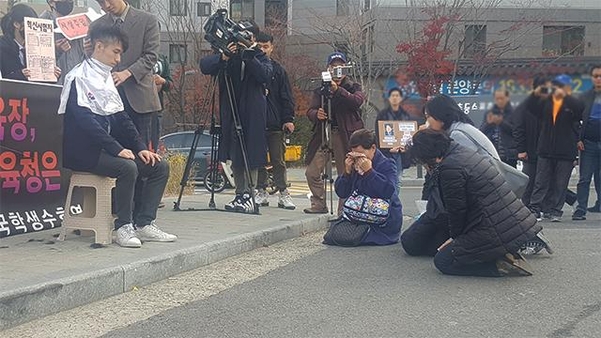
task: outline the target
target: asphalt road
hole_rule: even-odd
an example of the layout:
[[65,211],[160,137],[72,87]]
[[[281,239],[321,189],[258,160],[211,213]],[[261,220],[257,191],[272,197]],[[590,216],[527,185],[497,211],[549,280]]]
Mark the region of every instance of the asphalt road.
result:
[[[586,222],[545,223],[545,234],[552,240],[556,255],[542,254],[530,260],[535,270],[534,276],[517,278],[484,278],[444,276],[437,271],[429,258],[414,258],[406,256],[400,246],[347,248],[325,247],[319,243],[322,234],[317,233],[238,256],[132,292],[26,324],[8,332],[6,337],[203,337],[553,337],[597,337],[601,335],[601,214],[590,214]],[[407,189],[403,197],[408,214],[416,209],[409,201],[419,194],[419,189]]]

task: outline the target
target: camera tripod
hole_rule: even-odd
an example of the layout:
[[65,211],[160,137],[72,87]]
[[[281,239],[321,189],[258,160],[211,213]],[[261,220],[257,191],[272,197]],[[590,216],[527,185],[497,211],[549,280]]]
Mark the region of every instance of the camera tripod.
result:
[[325,164],[321,176],[324,186],[324,204],[327,205],[327,196],[329,191],[330,210],[330,214],[333,215],[333,186],[334,180],[333,175],[332,160],[334,152],[332,145],[331,132],[332,134],[331,123],[331,116],[332,112],[331,107],[331,102],[330,83],[324,82],[320,90],[321,92],[321,108],[327,111],[327,118],[321,122],[321,142],[320,151],[324,152]]
[[[259,215],[259,207],[255,202],[255,193],[252,182],[243,130],[238,111],[237,102],[235,101],[233,84],[230,76],[225,68],[220,70],[218,75],[214,77],[211,87],[207,93],[212,95],[211,104],[211,122],[210,131],[211,139],[210,168],[217,168],[219,164],[219,149],[222,145],[221,141],[223,134],[222,125],[217,125],[215,114],[215,95],[217,88],[217,84],[221,79],[225,85],[225,89],[233,123],[233,127],[240,149],[244,166],[244,172],[246,180],[249,184],[251,198],[254,206],[254,210],[247,214],[252,214]],[[174,205],[174,211],[214,211],[237,212],[229,210],[217,208],[215,202],[215,189],[210,189],[211,195],[207,209],[191,208],[181,209],[181,201],[184,190],[188,183],[190,171],[200,137],[205,128],[200,124],[195,131],[191,147],[189,151],[188,156],[180,184],[180,190],[178,198]],[[215,170],[211,170],[211,181],[215,182],[219,173]]]

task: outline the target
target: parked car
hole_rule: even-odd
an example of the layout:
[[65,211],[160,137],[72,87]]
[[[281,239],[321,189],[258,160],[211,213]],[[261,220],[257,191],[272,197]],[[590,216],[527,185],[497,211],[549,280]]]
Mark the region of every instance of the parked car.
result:
[[[194,175],[193,179],[197,185],[204,183],[204,178],[207,171],[207,165],[210,161],[211,147],[212,136],[206,131],[199,135],[201,136],[196,148],[195,155],[192,164]],[[194,137],[194,131],[185,131],[183,132],[177,132],[165,135],[160,138],[159,149],[160,152],[174,152],[181,153],[188,156]]]

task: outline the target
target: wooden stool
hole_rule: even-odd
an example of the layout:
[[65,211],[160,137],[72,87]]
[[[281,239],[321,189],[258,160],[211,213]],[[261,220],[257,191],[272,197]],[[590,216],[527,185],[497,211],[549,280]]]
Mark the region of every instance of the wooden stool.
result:
[[[65,205],[64,222],[63,220],[61,232],[58,239],[61,241],[65,240],[68,229],[90,230],[95,233],[95,243],[100,244],[107,245],[112,243],[112,231],[114,228],[114,217],[111,211],[111,196],[112,190],[115,186],[116,179],[97,175],[85,172],[77,172],[73,171],[71,178]],[[72,195],[75,187],[93,188],[95,190],[87,189],[83,189],[83,213],[76,215],[71,215]]]

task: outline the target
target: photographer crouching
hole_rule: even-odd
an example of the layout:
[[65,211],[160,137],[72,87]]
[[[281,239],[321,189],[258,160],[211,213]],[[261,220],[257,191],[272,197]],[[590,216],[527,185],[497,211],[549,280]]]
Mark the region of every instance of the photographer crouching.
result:
[[[215,76],[226,74],[219,77],[219,98],[221,133],[219,149],[219,160],[223,162],[231,158],[236,190],[236,197],[225,206],[226,210],[248,213],[255,213],[255,203],[252,197],[252,192],[257,182],[258,168],[266,165],[266,143],[265,136],[266,114],[266,101],[264,83],[268,83],[272,76],[273,69],[270,61],[265,54],[257,45],[255,38],[259,32],[258,26],[253,22],[251,27],[246,28],[246,33],[252,33],[249,41],[241,42],[229,42],[226,49],[222,49],[218,53],[202,58],[200,62],[200,68],[203,74]],[[237,127],[241,128],[243,137],[242,142],[238,139]],[[244,152],[246,152],[248,163],[248,169],[245,163]],[[245,170],[249,169],[250,182]],[[237,114],[238,119],[233,115]]]
[[[338,175],[344,173],[345,157],[350,148],[349,143],[350,136],[354,131],[364,128],[364,124],[361,118],[360,108],[364,101],[365,97],[360,84],[353,82],[347,75],[334,76],[325,93],[323,86],[314,91],[309,109],[307,113],[308,118],[314,123],[312,138],[308,144],[306,160],[307,168],[305,174],[311,193],[311,207],[304,209],[304,213],[315,214],[320,214],[329,212],[325,200],[325,188],[322,175],[327,159],[331,159],[329,152],[333,154]],[[337,52],[328,56],[328,72],[333,73],[335,69],[340,69],[346,66],[347,60],[343,53]],[[324,144],[322,137],[322,126],[329,120],[331,128],[331,141],[332,149],[322,149]],[[331,112],[327,111],[322,102],[322,95],[331,100]],[[339,200],[338,208],[340,212],[342,204]]]

